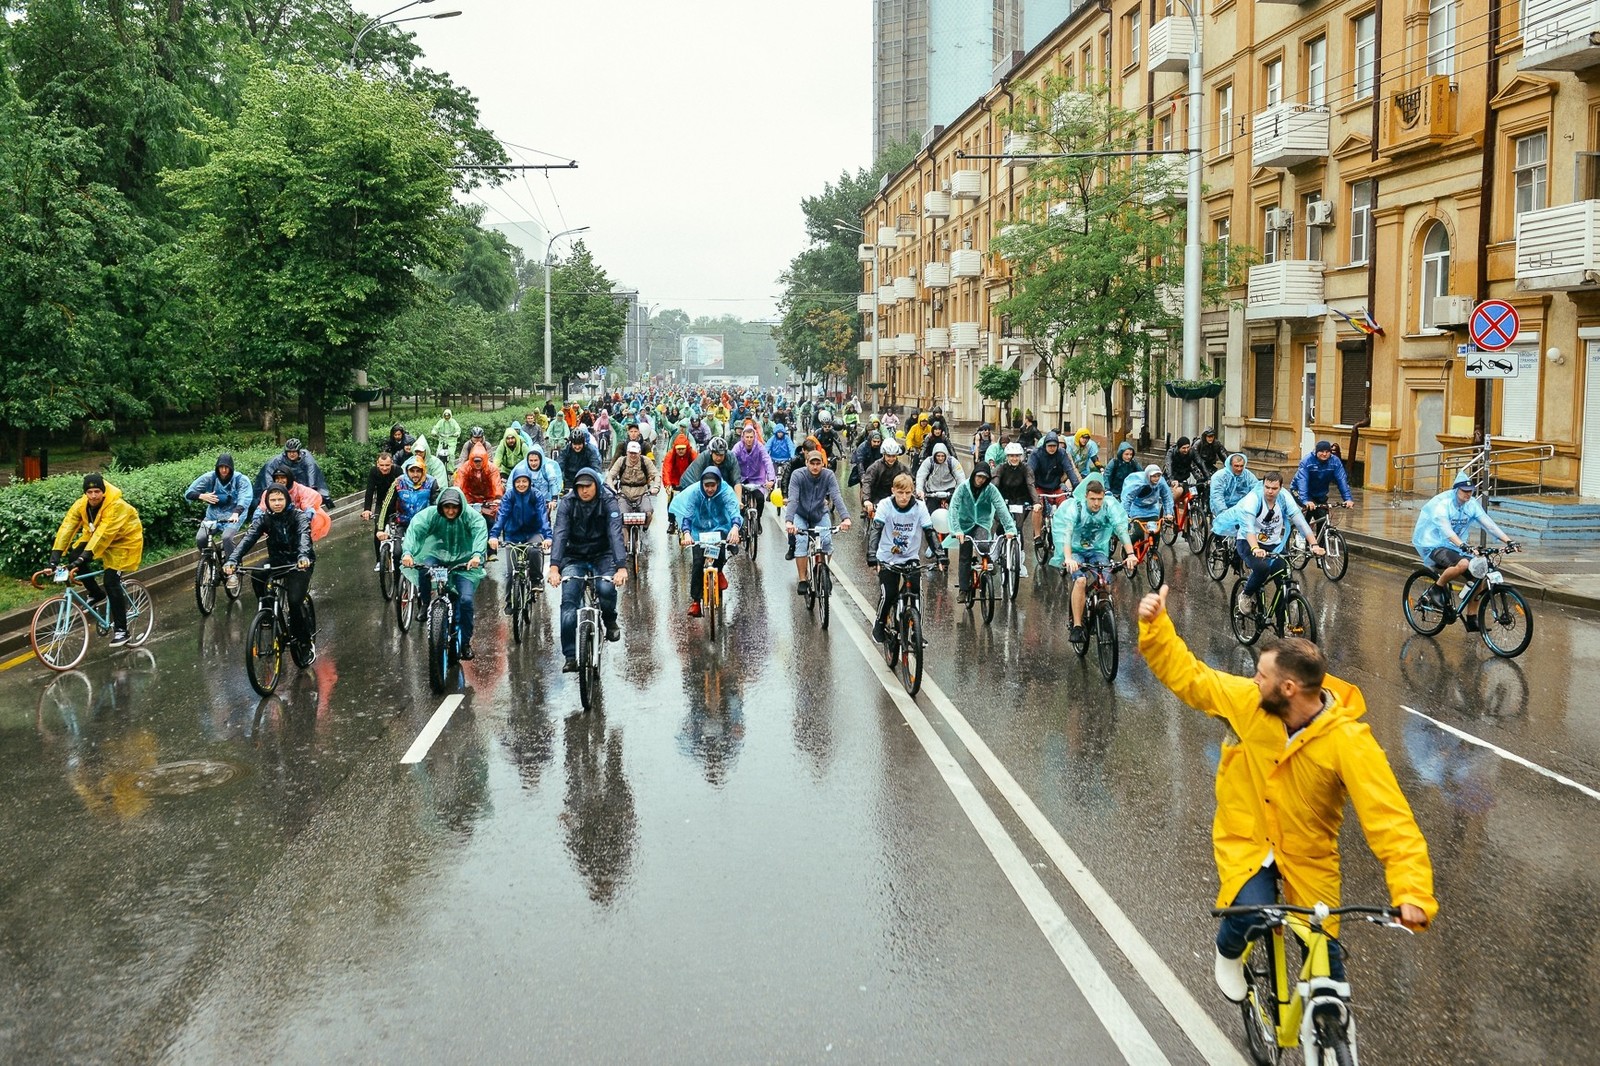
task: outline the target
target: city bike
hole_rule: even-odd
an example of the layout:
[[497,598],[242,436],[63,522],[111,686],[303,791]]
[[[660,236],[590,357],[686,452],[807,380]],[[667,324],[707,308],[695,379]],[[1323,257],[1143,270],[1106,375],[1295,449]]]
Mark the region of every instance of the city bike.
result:
[[1118,670],[1119,654],[1119,642],[1113,607],[1113,570],[1118,569],[1109,563],[1082,567],[1088,574],[1081,640],[1069,640],[1080,658],[1084,658],[1091,643],[1095,646],[1098,669],[1107,682],[1114,681]]
[[1008,510],[1013,516],[1019,532],[1002,543],[998,560],[1003,589],[1007,600],[1014,602],[1019,591],[1023,568],[1021,540],[1021,530],[1025,528],[1031,505],[1025,504],[1008,504]]
[[221,545],[221,532],[225,524],[213,519],[200,519],[198,525],[205,533],[205,540],[196,567],[194,579],[194,590],[197,607],[203,616],[209,616],[214,610],[218,586],[222,586],[228,599],[236,601],[240,594],[240,585],[235,579],[231,581],[224,576],[222,570],[225,559]]
[[1164,563],[1159,550],[1159,541],[1164,530],[1172,526],[1171,519],[1162,518],[1150,519],[1135,518],[1130,520],[1138,523],[1144,534],[1133,546],[1136,566],[1127,572],[1131,582],[1137,583],[1141,571],[1145,576],[1151,592],[1160,590],[1164,577]]
[[459,666],[462,641],[458,590],[452,577],[468,568],[464,562],[448,566],[423,561],[421,567],[429,576],[430,592],[425,613],[428,641],[428,671],[430,686],[435,693],[444,693],[451,687]]
[[599,578],[596,574],[562,578],[564,582],[579,582],[583,584],[582,598],[577,612],[576,631],[576,658],[581,704],[586,711],[593,710],[600,698],[599,672],[601,651],[603,645],[602,618],[596,584]]
[[758,486],[745,485],[741,487],[741,538],[747,542],[746,554],[751,560],[753,566],[756,562],[756,551],[761,531],[761,516],[763,512],[760,502],[761,494]]
[[502,543],[502,547],[508,554],[508,577],[505,595],[508,612],[511,616],[514,639],[520,645],[533,630],[534,612],[543,595],[543,584],[537,577],[543,572],[542,549],[537,543]]
[[1041,511],[1041,528],[1039,537],[1035,539],[1034,550],[1037,566],[1036,573],[1042,575],[1054,552],[1053,523],[1053,515],[1056,508],[1067,500],[1067,493],[1050,494],[1039,492],[1039,507]]
[[[83,659],[89,645],[91,624],[99,635],[106,636],[114,632],[109,595],[92,602],[79,588],[82,581],[102,577],[103,570],[80,576],[66,569],[46,570],[32,574],[31,583],[35,589],[43,589],[45,577],[65,586],[62,593],[41,603],[32,616],[29,633],[32,650],[43,664],[57,672],[69,671]],[[122,583],[127,603],[127,647],[137,647],[146,642],[153,627],[154,611],[148,591],[137,581],[124,577]]]
[[[1403,606],[1407,623],[1418,633],[1431,637],[1458,619],[1473,618],[1484,642],[1495,655],[1514,659],[1532,643],[1534,625],[1530,606],[1521,592],[1505,582],[1496,557],[1520,550],[1513,545],[1505,548],[1474,548],[1467,581],[1463,587],[1453,584],[1442,598],[1435,592],[1436,572],[1425,568],[1414,571],[1406,581],[1403,594]],[[1474,597],[1478,597],[1475,614],[1468,614]]]
[[404,580],[400,566],[402,529],[398,519],[392,517],[386,525],[379,538],[377,573],[382,596],[385,602],[391,602]]
[[642,539],[648,516],[642,512],[626,511],[622,514],[624,547],[628,566],[633,575],[637,577]]
[[818,613],[822,629],[827,630],[829,625],[831,592],[833,582],[830,565],[831,554],[822,549],[821,534],[826,532],[833,536],[839,534],[840,526],[821,528],[796,528],[796,536],[807,538],[809,553],[809,566],[805,596],[808,612]]
[[914,697],[920,689],[925,642],[922,634],[921,594],[913,578],[925,572],[928,568],[915,560],[897,564],[879,563],[900,575],[900,589],[885,632],[884,650],[887,666],[896,673],[907,693]]
[[1305,504],[1309,524],[1318,543],[1324,548],[1325,555],[1313,556],[1309,545],[1298,529],[1293,530],[1285,554],[1297,571],[1303,571],[1311,559],[1315,558],[1318,566],[1330,581],[1336,582],[1342,579],[1348,569],[1349,561],[1345,537],[1333,522],[1333,509],[1325,504]]
[[987,538],[969,537],[972,542],[971,564],[964,581],[968,595],[967,608],[980,607],[985,624],[992,624],[997,600],[1002,593],[1006,578],[1003,572],[1006,541],[1015,541],[1014,535],[1004,534]]
[[[1352,916],[1382,927],[1412,932],[1398,921],[1398,909],[1355,906],[1332,908],[1320,902],[1309,908],[1280,903],[1213,908],[1212,916],[1249,915],[1259,920],[1247,945],[1244,960],[1247,995],[1241,1006],[1248,1047],[1255,1062],[1263,1066],[1278,1066],[1282,1050],[1300,1047],[1307,1063],[1318,1066],[1353,1066],[1357,1061],[1357,1045],[1349,982],[1333,980],[1330,970],[1330,936],[1324,927],[1332,916]],[[1297,981],[1291,985],[1286,947],[1293,939],[1302,956]]]
[[723,620],[722,612],[724,601],[721,570],[717,564],[730,547],[724,539],[720,531],[713,530],[697,534],[696,543],[702,551],[703,558],[700,602],[702,615],[706,620],[709,636],[714,639],[719,625]]
[[242,568],[241,572],[265,582],[258,603],[258,609],[251,625],[244,652],[248,679],[257,694],[264,697],[271,695],[279,685],[283,674],[283,656],[286,649],[296,666],[306,670],[314,661],[316,627],[314,603],[308,593],[305,599],[309,637],[304,647],[293,639],[289,603],[285,591],[285,578],[298,569],[294,564]]
[[1317,635],[1314,615],[1310,603],[1302,592],[1292,570],[1279,557],[1270,571],[1268,581],[1251,594],[1249,611],[1241,611],[1239,602],[1248,578],[1242,575],[1234,582],[1228,601],[1231,627],[1236,638],[1244,646],[1253,645],[1269,625],[1279,637],[1300,637],[1316,643]]

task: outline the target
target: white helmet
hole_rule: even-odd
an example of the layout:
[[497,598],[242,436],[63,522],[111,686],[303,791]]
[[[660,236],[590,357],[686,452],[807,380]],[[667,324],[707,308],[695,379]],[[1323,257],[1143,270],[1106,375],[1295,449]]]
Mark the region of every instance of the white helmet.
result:
[[883,442],[881,450],[881,454],[886,457],[893,457],[901,454],[902,448],[898,440],[891,437],[886,437]]
[[942,536],[950,535],[949,510],[942,507],[932,512],[931,517],[932,528]]
[[819,422],[824,425],[830,425],[833,419],[831,412],[827,410],[824,410],[819,413],[818,418]]
[[1025,453],[1022,445],[1018,442],[1010,442],[1005,446],[1004,453],[1007,456],[1021,456]]

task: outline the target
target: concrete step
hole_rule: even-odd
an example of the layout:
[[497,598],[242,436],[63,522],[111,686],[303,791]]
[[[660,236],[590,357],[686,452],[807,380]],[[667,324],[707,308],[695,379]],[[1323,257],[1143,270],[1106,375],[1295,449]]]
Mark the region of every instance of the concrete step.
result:
[[1600,501],[1578,497],[1541,495],[1496,497],[1488,501],[1490,514],[1498,524],[1517,539],[1537,543],[1555,542],[1568,543],[1600,543]]

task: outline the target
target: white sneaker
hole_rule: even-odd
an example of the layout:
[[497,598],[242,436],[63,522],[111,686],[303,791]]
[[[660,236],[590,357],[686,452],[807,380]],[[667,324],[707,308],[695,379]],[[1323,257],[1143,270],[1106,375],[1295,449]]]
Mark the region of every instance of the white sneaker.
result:
[[1235,607],[1235,613],[1242,616],[1249,616],[1253,614],[1254,610],[1253,596],[1241,590],[1236,600]]
[[1025,579],[1028,577],[1028,569],[1025,564],[1019,564],[1019,577]]
[[1214,975],[1218,986],[1226,998],[1235,1003],[1243,1003],[1247,994],[1247,985],[1244,974],[1243,958],[1229,959],[1222,955],[1220,951],[1214,948]]

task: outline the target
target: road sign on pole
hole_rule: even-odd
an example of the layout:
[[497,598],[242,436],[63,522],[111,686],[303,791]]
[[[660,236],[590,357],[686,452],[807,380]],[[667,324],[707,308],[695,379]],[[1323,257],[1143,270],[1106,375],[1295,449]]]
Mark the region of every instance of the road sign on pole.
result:
[[1486,352],[1468,344],[1457,345],[1457,355],[1465,360],[1466,376],[1470,379],[1505,379],[1518,377],[1519,372],[1518,360],[1515,354],[1501,354],[1494,352]]
[[1502,300],[1485,300],[1476,306],[1470,320],[1470,333],[1473,343],[1486,352],[1500,352],[1511,346],[1520,328],[1519,314],[1514,307]]

